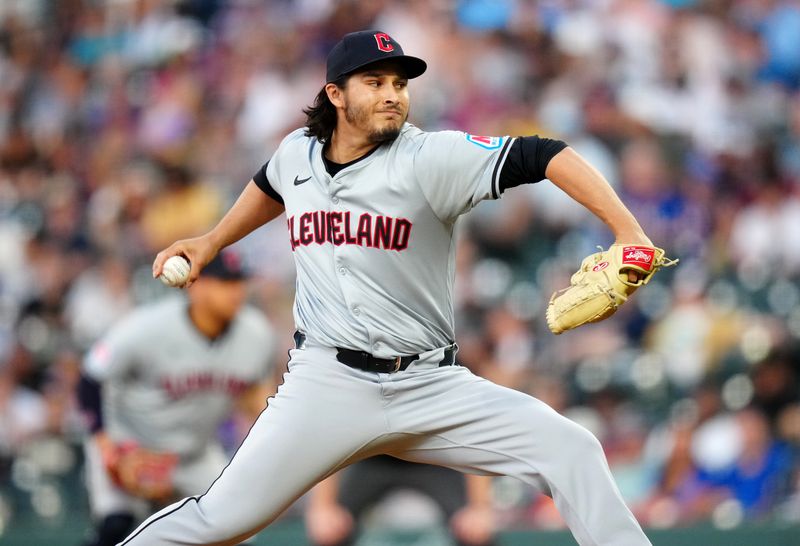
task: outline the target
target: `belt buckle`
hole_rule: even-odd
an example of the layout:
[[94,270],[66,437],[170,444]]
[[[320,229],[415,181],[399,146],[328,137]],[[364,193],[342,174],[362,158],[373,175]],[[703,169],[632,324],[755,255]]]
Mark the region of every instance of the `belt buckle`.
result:
[[399,371],[402,363],[402,357],[398,356],[394,358],[394,367],[391,373],[395,373],[395,372]]

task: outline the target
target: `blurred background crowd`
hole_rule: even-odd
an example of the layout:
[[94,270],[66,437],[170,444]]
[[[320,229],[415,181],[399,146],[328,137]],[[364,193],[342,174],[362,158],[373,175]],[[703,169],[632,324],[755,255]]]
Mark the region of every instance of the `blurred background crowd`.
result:
[[[488,379],[531,393],[592,430],[600,438],[623,494],[645,526],[665,528],[703,521],[728,529],[749,521],[800,522],[800,1],[787,0],[0,0],[0,536],[26,510],[49,522],[82,511],[80,442],[84,429],[73,392],[86,348],[135,305],[163,296],[168,290],[150,278],[154,253],[176,239],[201,233],[219,218],[288,131],[304,123],[302,112],[323,84],[325,53],[346,31],[380,28],[430,64],[427,74],[411,83],[411,121],[426,130],[450,128],[488,135],[541,135],[563,139],[598,167],[636,215],[653,241],[682,263],[663,272],[612,319],[556,337],[547,331],[542,312],[552,290],[564,286],[584,255],[613,241],[603,225],[547,182],[513,189],[500,201],[484,203],[462,220],[456,290],[460,361]],[[285,225],[278,220],[238,244],[254,276],[252,297],[282,332],[281,353],[291,344],[294,271]],[[495,501],[503,526],[556,528],[562,525],[550,500],[512,481],[496,479]]]

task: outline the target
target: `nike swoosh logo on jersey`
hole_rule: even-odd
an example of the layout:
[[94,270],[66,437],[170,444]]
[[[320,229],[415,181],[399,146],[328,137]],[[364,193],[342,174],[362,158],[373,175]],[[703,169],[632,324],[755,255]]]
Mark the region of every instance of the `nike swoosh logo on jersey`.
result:
[[306,182],[311,178],[310,176],[306,178],[302,179],[298,179],[300,178],[296,175],[294,179],[294,185],[297,186],[302,184]]

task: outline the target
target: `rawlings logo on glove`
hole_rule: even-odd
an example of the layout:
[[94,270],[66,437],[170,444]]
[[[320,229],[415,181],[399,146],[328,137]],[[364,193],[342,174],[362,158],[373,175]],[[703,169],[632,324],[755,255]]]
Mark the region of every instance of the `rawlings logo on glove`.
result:
[[[613,314],[639,286],[646,284],[661,267],[674,266],[679,261],[665,258],[664,249],[641,245],[626,245],[614,244],[606,251],[601,251],[584,258],[580,268],[571,278],[569,287],[553,294],[547,308],[546,315],[548,326],[555,335],[585,324],[602,320]],[[631,271],[636,273],[634,281],[629,274]]]
[[[624,246],[622,252],[623,256],[622,265],[635,265],[647,271],[650,271],[652,266],[654,257],[658,249],[646,247],[634,246]],[[663,249],[661,253],[663,257]]]

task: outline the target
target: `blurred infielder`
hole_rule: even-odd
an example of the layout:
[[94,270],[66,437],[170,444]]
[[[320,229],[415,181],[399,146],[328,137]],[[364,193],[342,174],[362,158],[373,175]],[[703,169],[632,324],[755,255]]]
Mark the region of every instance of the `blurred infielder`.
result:
[[383,455],[360,461],[321,482],[312,490],[305,513],[306,533],[314,546],[352,546],[358,537],[362,518],[368,510],[397,490],[408,489],[424,494],[437,505],[449,526],[451,537],[458,546],[493,546],[494,524],[490,478],[484,476],[464,475],[452,469],[436,465],[414,463]]
[[[601,175],[563,142],[535,137],[481,137],[453,131],[425,132],[406,122],[409,105],[408,80],[422,74],[427,65],[420,59],[404,55],[400,45],[384,32],[366,31],[346,35],[330,52],[327,62],[327,83],[307,113],[307,127],[290,133],[219,224],[204,236],[175,243],[157,255],[153,273],[159,275],[166,258],[180,253],[191,261],[190,284],[217,251],[285,212],[297,273],[294,315],[297,331],[284,382],[227,467],[206,493],[176,502],[145,521],[121,544],[135,546],[234,544],[269,524],[290,504],[320,480],[358,460],[383,452],[402,459],[446,466],[468,473],[514,476],[549,492],[579,544],[629,546],[650,544],[616,488],[598,440],[587,431],[529,395],[494,384],[455,364],[453,297],[455,245],[454,228],[459,217],[485,199],[496,199],[511,187],[548,178],[607,223],[619,243],[642,251],[641,264],[653,257],[653,245]],[[614,270],[616,261],[594,264],[594,273]],[[606,300],[617,296],[600,290]]]
[[141,307],[113,327],[90,351],[85,360],[78,398],[90,418],[91,437],[86,440],[86,476],[92,513],[97,523],[91,546],[108,546],[118,543],[132,530],[134,523],[179,497],[204,492],[229,460],[216,436],[221,424],[237,406],[253,419],[263,409],[270,386],[271,358],[275,349],[271,326],[261,312],[243,305],[247,291],[237,255],[225,250],[206,267],[201,278],[188,291],[188,300],[177,297]]

